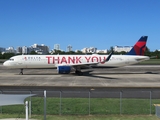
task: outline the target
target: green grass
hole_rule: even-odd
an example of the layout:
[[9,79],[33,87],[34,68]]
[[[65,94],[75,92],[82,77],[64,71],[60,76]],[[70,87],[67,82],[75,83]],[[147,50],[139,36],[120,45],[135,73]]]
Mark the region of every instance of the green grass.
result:
[[144,61],[137,64],[144,65],[160,65],[160,59],[151,59],[146,61]]
[[[61,102],[61,108],[60,105],[60,100],[59,98],[55,98],[51,97],[53,98],[47,98],[47,120],[54,120],[52,119],[61,120],[158,120],[158,119],[155,115],[155,106],[152,105],[160,103],[160,99],[152,99],[151,114],[153,115],[150,115],[150,100],[148,99],[129,99],[123,98],[121,102],[122,103],[121,114],[120,113],[120,99],[114,98],[91,98],[90,100],[90,109],[89,107],[89,99],[87,98],[62,98]],[[0,118],[24,118],[25,116],[25,106],[23,105],[16,105],[12,106],[4,106],[0,108]],[[43,107],[44,99],[40,97],[32,97],[32,118],[40,120],[43,120],[44,109]]]
[[[159,118],[154,115],[49,115],[45,118],[48,120],[159,120]],[[0,114],[0,119],[9,118],[25,118],[25,116],[18,116],[15,114],[11,115],[7,114]],[[32,115],[31,119],[44,120],[44,116],[42,115]]]
[[[54,120],[52,119],[59,120],[158,120],[160,119],[155,116],[148,116],[150,115],[142,116],[144,115],[138,116],[140,115],[135,116],[121,115],[102,115],[94,116],[90,116],[86,115],[88,116],[47,116],[47,120]],[[42,120],[44,119],[39,118]]]
[[[47,111],[46,109],[47,115],[93,115],[105,115],[120,114],[120,113],[124,115],[149,115],[151,110],[151,114],[155,114],[155,106],[152,105],[160,103],[160,100],[158,99],[153,99],[151,108],[150,110],[150,100],[148,99],[122,99],[121,104],[121,110],[120,107],[120,99],[113,98],[115,99],[109,98],[91,98],[90,101],[90,107],[89,104],[89,99],[87,98],[62,98],[61,103],[59,98],[47,98]],[[25,106],[23,105],[16,105],[12,106],[4,106],[0,108],[0,113],[10,114],[14,114],[17,113],[20,115],[24,115],[25,113]],[[44,102],[43,98],[37,97],[32,97],[32,114],[39,115],[43,115],[44,107]]]

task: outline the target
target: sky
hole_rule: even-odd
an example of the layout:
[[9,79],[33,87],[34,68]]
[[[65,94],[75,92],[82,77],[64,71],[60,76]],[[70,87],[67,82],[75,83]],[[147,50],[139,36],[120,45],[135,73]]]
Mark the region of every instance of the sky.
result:
[[86,47],[95,47],[101,50],[106,49],[110,49],[111,46],[119,45],[120,46],[133,46],[140,37],[144,35],[148,36],[147,47],[152,51],[160,48],[160,0],[0,0],[0,47],[4,47],[6,48],[11,46],[15,47],[22,46],[30,46],[34,44],[44,44],[50,47],[52,50],[55,44],[60,44],[61,49],[65,50],[68,45],[72,46],[73,50],[80,50]]

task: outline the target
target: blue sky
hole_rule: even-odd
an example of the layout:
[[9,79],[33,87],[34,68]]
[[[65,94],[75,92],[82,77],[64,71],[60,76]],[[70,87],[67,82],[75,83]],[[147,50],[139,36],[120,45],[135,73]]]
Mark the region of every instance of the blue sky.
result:
[[73,50],[80,49],[87,47],[96,47],[99,49],[108,49],[112,46],[118,45],[125,46],[133,46],[138,39],[143,35],[148,35],[148,40],[147,45],[152,51],[156,49],[160,49],[160,0],[0,0],[0,47],[5,47],[14,46],[15,48],[18,46],[29,46],[35,43],[40,44],[44,44],[48,46],[53,49],[54,44],[60,44],[60,49],[66,50],[66,46],[70,44],[73,48]]

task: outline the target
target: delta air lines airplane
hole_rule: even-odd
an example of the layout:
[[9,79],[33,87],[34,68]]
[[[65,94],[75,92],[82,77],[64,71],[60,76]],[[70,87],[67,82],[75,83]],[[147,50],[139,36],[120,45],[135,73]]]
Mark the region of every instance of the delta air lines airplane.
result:
[[148,56],[144,56],[144,53],[146,48],[146,44],[148,36],[142,36],[129,52],[125,55],[112,55],[112,53],[111,53],[108,55],[100,55],[96,54],[88,55],[19,55],[11,57],[11,58],[3,63],[4,66],[11,68],[18,68],[22,71],[19,73],[23,75],[23,69],[32,68],[57,68],[58,73],[61,74],[65,73],[68,74],[71,72],[75,72],[77,74],[82,74],[81,70],[82,68],[99,67],[118,67],[130,65],[138,63],[145,60],[149,60],[150,59]]

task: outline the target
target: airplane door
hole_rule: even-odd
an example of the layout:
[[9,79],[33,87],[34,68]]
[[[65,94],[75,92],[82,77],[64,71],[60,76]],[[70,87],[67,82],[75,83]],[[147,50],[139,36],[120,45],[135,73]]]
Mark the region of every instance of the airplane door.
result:
[[23,68],[26,68],[25,61],[24,63],[25,59],[26,58],[23,58],[19,60],[17,64]]
[[22,61],[18,61],[18,65],[24,67],[24,62],[21,60]]

